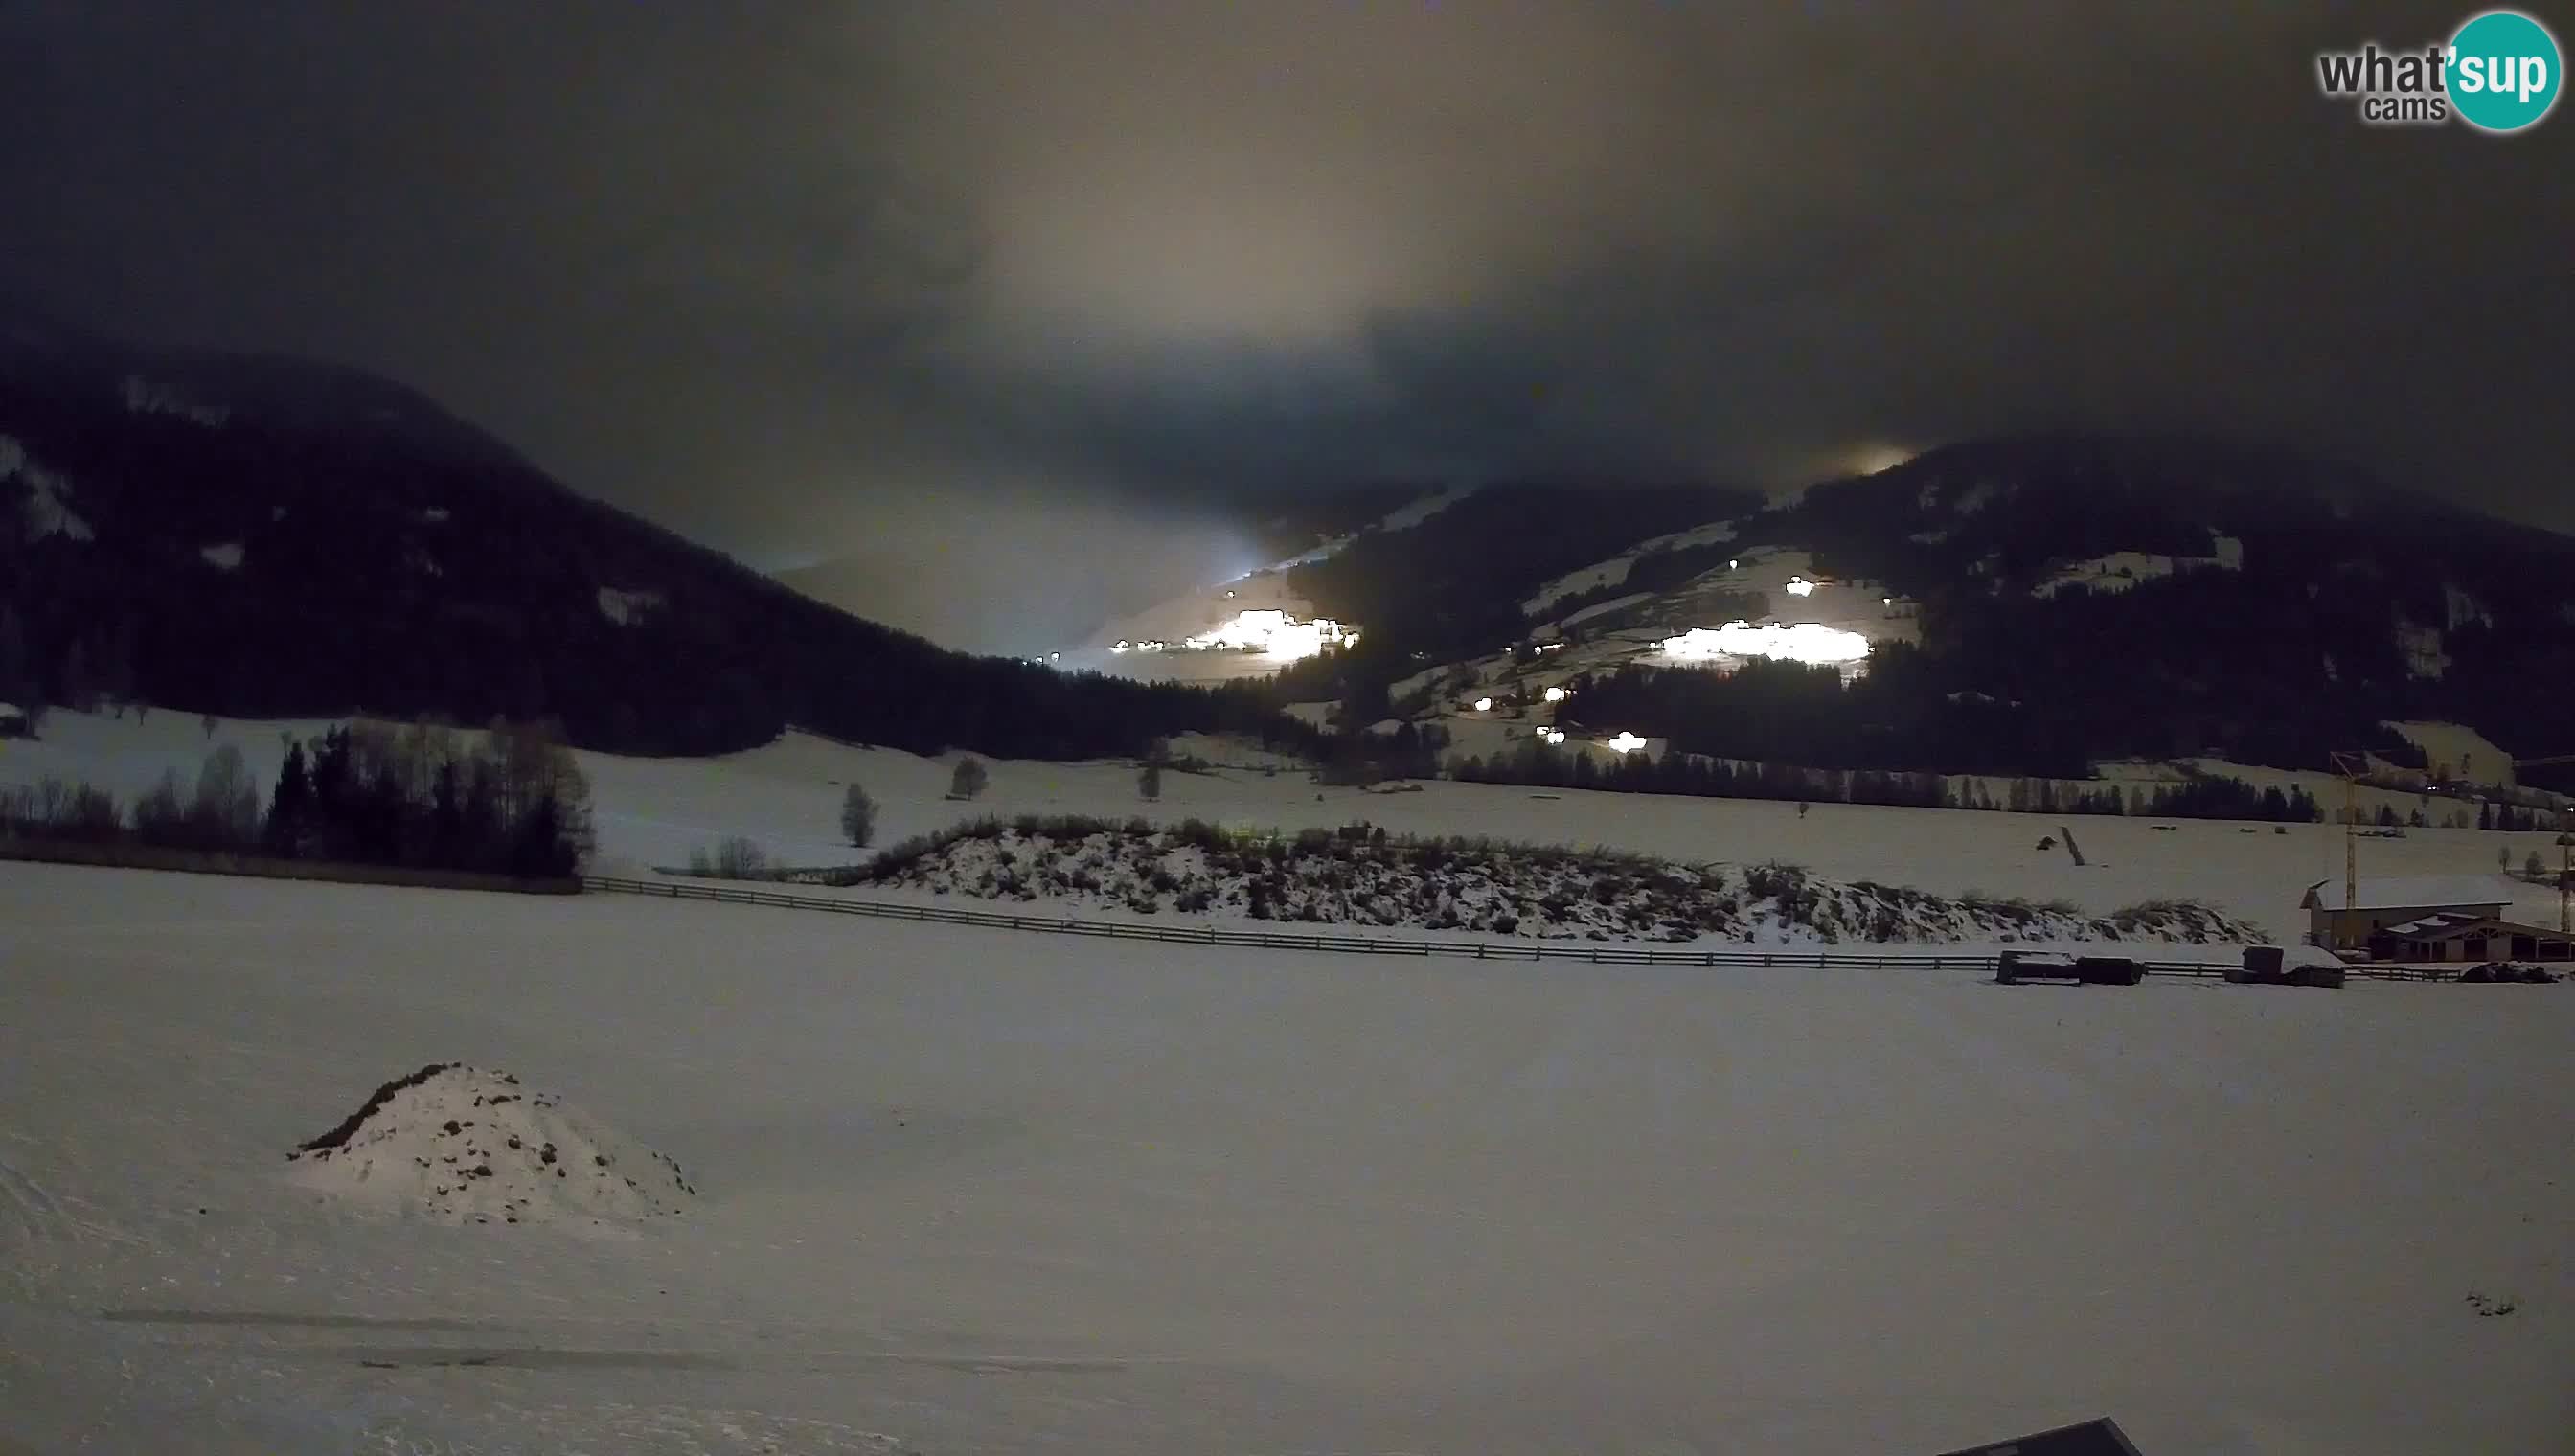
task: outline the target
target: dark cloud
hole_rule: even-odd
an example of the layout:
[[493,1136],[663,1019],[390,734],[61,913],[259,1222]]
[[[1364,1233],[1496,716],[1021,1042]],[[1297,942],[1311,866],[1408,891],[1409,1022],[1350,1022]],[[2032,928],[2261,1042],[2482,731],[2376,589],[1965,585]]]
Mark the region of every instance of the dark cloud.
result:
[[835,590],[855,605],[979,645],[1019,648],[1219,564],[1225,502],[1382,473],[1685,470],[1786,480],[1876,441],[1907,445],[2032,424],[2189,425],[2272,435],[2357,458],[2461,500],[2575,527],[2564,486],[2575,118],[2514,138],[2367,129],[2314,93],[2315,49],[2436,39],[2467,13],[2434,6],[1985,3],[1974,7],[1415,4],[1363,7],[1121,5],[267,4],[0,0],[1,283],[141,337],[313,352],[392,373],[449,401],[584,488],[766,564],[845,559]]

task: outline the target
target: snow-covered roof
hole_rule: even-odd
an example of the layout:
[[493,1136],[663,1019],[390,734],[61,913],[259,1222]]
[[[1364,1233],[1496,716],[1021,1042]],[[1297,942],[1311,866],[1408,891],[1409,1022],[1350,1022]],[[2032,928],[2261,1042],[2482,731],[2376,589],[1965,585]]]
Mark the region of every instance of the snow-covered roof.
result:
[[[2497,875],[2365,877],[2359,880],[2350,907],[2359,909],[2422,908],[2453,906],[2501,906],[2512,902],[2512,891]],[[2301,902],[2301,908],[2343,909],[2343,893],[2333,880],[2319,880],[2310,885]]]
[[25,716],[24,711],[14,704],[0,702],[0,718],[21,718]]
[[2452,913],[2425,917],[2386,928],[2384,933],[2411,939],[2426,940],[2446,939],[2505,931],[2553,936],[2561,933],[2542,926],[2520,924],[2495,915]]

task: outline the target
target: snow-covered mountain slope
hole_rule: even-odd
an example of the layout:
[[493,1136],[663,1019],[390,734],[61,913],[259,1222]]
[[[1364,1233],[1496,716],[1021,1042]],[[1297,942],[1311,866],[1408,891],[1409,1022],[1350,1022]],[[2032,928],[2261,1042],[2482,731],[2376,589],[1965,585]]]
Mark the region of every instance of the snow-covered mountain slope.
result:
[[[1730,648],[1833,663],[1856,679],[1872,657],[1903,644],[1907,672],[1810,741],[1838,766],[1896,770],[2079,773],[2084,759],[2206,754],[2320,770],[2328,747],[2383,741],[2382,720],[2455,722],[2527,754],[2550,723],[2575,721],[2575,540],[2502,522],[2393,488],[2352,467],[2234,441],[2064,433],[1960,442],[1889,467],[1674,526],[1654,495],[1585,489],[1489,493],[1406,532],[1289,577],[1313,610],[1362,624],[1379,656],[1314,675],[1316,686],[1362,676],[1404,701],[1427,684],[1456,689],[1415,711],[1450,712],[1487,695],[1504,702],[1621,667],[1704,663],[1729,672],[1752,659],[1716,646],[1731,623]],[[1771,756],[1739,730],[1760,718],[1749,709],[1630,727],[1718,756]]]

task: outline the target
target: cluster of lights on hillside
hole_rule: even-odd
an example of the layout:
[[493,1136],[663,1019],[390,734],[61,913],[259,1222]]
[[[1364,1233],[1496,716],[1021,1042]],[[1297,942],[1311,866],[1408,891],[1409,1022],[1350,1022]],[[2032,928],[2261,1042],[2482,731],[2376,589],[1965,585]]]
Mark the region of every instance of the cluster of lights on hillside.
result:
[[1314,656],[1326,647],[1348,647],[1358,642],[1359,631],[1328,619],[1302,620],[1281,609],[1245,610],[1205,634],[1187,638],[1177,644],[1158,640],[1136,642],[1121,639],[1109,649],[1113,655],[1178,651],[1247,653],[1284,661]]
[[1677,661],[1762,658],[1781,659],[1816,665],[1842,665],[1863,661],[1869,654],[1869,641],[1862,635],[1816,624],[1756,628],[1739,620],[1716,629],[1697,629],[1662,641],[1660,651],[1666,659]]

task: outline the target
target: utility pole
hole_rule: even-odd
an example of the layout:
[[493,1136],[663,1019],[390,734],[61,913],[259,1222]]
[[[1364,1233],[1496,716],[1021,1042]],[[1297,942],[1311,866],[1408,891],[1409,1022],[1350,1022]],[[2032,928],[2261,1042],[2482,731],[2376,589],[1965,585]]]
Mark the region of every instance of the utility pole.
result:
[[2345,854],[2345,881],[2344,916],[2335,940],[2346,943],[2350,940],[2357,894],[2356,843],[2358,813],[2357,808],[2357,788],[2360,776],[2369,768],[2366,750],[2331,750],[2328,763],[2343,777],[2345,789],[2343,819]]

